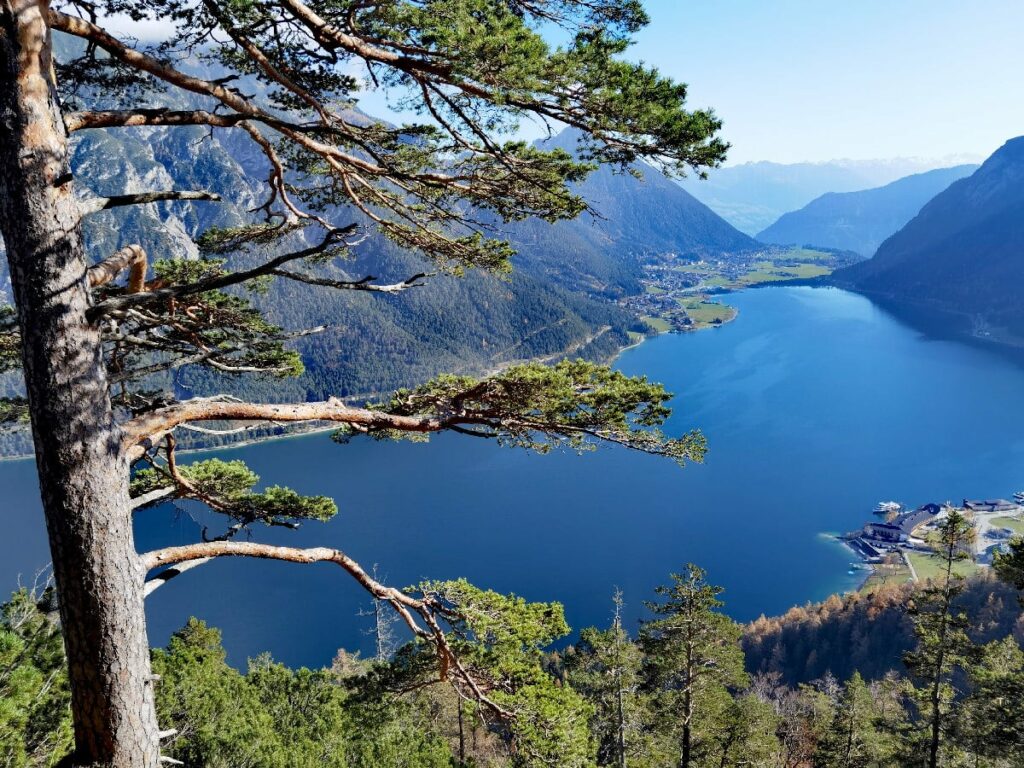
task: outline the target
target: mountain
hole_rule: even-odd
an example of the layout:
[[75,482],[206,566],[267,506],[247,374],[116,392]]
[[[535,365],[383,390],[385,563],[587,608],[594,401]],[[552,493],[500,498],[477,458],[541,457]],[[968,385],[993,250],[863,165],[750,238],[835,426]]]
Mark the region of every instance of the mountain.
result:
[[[554,225],[533,221],[514,223],[499,230],[518,247],[513,277],[504,279],[471,270],[464,278],[441,276],[398,296],[360,294],[277,281],[266,295],[253,297],[272,320],[287,327],[330,326],[330,331],[297,341],[308,370],[300,379],[266,381],[256,378],[222,381],[207,371],[182,370],[161,385],[189,394],[225,390],[241,396],[286,399],[369,395],[420,382],[440,372],[479,373],[511,361],[568,355],[607,360],[629,341],[627,330],[643,330],[635,316],[609,299],[642,292],[639,280],[645,260],[667,254],[708,255],[759,247],[755,241],[737,231],[654,169],[646,168],[642,180],[601,168],[576,190],[593,203],[600,214]],[[80,132],[73,137],[73,164],[80,193],[107,195],[163,189],[204,189],[220,194],[225,202],[166,202],[100,212],[85,220],[88,252],[97,260],[130,243],[141,243],[152,259],[197,257],[193,239],[211,226],[235,226],[251,218],[250,210],[262,201],[267,159],[240,132],[194,128],[126,128]],[[373,235],[353,249],[352,258],[325,266],[331,277],[347,280],[373,274],[383,281],[396,281],[429,269],[421,259]],[[10,298],[6,264],[0,248],[0,303]],[[554,136],[552,146],[575,147],[575,136]],[[252,257],[240,255],[229,260],[229,267],[243,268]],[[19,383],[9,376],[0,380],[1,391],[15,390]],[[345,223],[352,212],[338,209],[331,217]],[[174,108],[190,108],[180,93]]]
[[955,182],[925,205],[917,216],[881,245],[873,258],[835,273],[831,281],[871,295],[884,303],[938,312],[947,328],[1018,346],[1024,344],[1024,304],[1020,299],[1020,287],[1024,278],[1024,136],[1008,141],[968,177]]
[[766,243],[785,245],[809,245],[852,251],[868,257],[874,254],[881,242],[896,232],[921,210],[923,205],[953,182],[976,171],[978,165],[959,165],[908,176],[881,187],[846,193],[830,192],[817,198],[799,210],[784,214],[773,224],[758,234],[757,239]]
[[769,226],[785,213],[798,209],[827,192],[849,192],[877,187],[911,174],[954,164],[950,162],[898,158],[886,160],[836,160],[827,162],[786,164],[767,162],[753,162],[712,170],[705,181],[691,176],[681,182],[684,188],[741,231],[753,235]]
[[[537,220],[524,221],[505,227],[505,235],[519,248],[521,265],[528,271],[550,277],[560,284],[591,293],[612,296],[643,292],[637,281],[641,265],[651,257],[673,253],[687,260],[759,250],[762,245],[735,228],[690,194],[651,166],[637,165],[640,178],[602,166],[573,190],[590,203],[597,215],[585,213],[576,219],[551,225]],[[546,149],[560,148],[575,154],[579,132],[568,129],[538,145]]]

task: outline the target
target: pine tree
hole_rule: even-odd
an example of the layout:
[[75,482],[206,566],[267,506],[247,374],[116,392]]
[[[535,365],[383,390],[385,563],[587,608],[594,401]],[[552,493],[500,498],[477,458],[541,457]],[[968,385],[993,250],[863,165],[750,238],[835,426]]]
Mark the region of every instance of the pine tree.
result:
[[718,598],[723,588],[707,584],[704,570],[690,563],[683,574],[671,574],[671,585],[658,587],[656,592],[664,601],[647,603],[648,607],[658,618],[643,622],[639,643],[644,654],[644,672],[647,687],[654,692],[664,727],[677,736],[679,768],[688,768],[714,748],[713,734],[724,709],[723,702],[731,700],[730,689],[743,687],[747,681],[740,642],[741,628],[718,610],[723,604]]
[[915,680],[913,696],[921,729],[916,740],[912,741],[913,754],[907,758],[912,763],[934,768],[939,764],[945,736],[951,725],[950,717],[957,692],[953,683],[954,671],[973,662],[976,648],[967,634],[968,622],[966,615],[955,608],[954,601],[963,590],[963,578],[954,571],[954,563],[969,556],[969,548],[974,536],[974,525],[960,511],[953,509],[937,527],[938,537],[936,549],[943,562],[943,572],[938,581],[929,583],[916,593],[908,609],[918,642],[916,649],[905,656],[905,662]]
[[621,592],[616,590],[613,597],[614,610],[612,626],[606,630],[587,628],[581,631],[579,640],[564,659],[567,682],[595,708],[590,728],[597,747],[597,765],[621,768],[641,764],[652,749],[642,731],[648,716],[647,703],[639,690],[642,658],[640,651],[622,627],[621,614],[623,605]]
[[[570,188],[601,162],[635,173],[644,160],[672,174],[720,163],[727,147],[715,136],[721,125],[712,112],[685,110],[686,88],[621,57],[647,19],[637,0],[390,0],[376,4],[350,0],[58,0],[0,1],[0,221],[16,308],[0,310],[0,368],[21,367],[27,397],[4,399],[0,411],[4,423],[31,423],[68,661],[77,765],[156,768],[161,754],[143,602],[147,590],[218,556],[269,558],[299,563],[330,562],[396,609],[415,635],[434,644],[440,671],[473,696],[480,690],[442,635],[446,621],[427,598],[380,585],[342,551],[266,546],[236,534],[257,524],[288,526],[333,515],[335,502],[275,486],[256,492],[254,475],[236,462],[178,464],[175,432],[318,420],[338,424],[338,437],[424,435],[446,430],[546,452],[555,444],[581,449],[601,439],[682,461],[700,458],[704,441],[694,434],[670,441],[655,431],[668,415],[663,388],[586,363],[520,366],[482,380],[450,375],[362,408],[341,402],[263,403],[218,396],[181,400],[146,384],[153,374],[195,365],[219,375],[288,376],[302,370],[291,340],[310,329],[282,329],[259,315],[247,295],[272,279],[391,297],[416,287],[433,272],[507,271],[512,249],[492,235],[494,222],[532,217],[555,221],[580,214],[587,206]],[[200,237],[201,259],[185,261],[147,253],[136,243],[91,264],[84,251],[81,220],[97,211],[161,201],[217,201],[208,190],[166,190],[98,197],[70,171],[69,133],[111,128],[153,129],[236,132],[265,157],[269,178],[254,220]],[[194,499],[227,517],[223,530],[193,544],[139,554],[133,541],[132,514],[148,504],[171,497]],[[389,284],[327,270],[371,230],[426,259],[424,271]],[[361,72],[420,117],[401,127],[366,119],[356,111],[359,84],[350,72]],[[579,130],[579,156],[537,148],[514,137],[523,118]],[[165,37],[144,46],[121,36],[106,21],[117,14],[152,23]],[[85,44],[78,59],[53,61],[54,31]],[[564,44],[554,48],[541,35],[553,24]]]
[[714,730],[710,736],[711,743],[705,764],[717,768],[746,768],[751,765],[766,768],[777,765],[781,754],[781,745],[776,733],[780,721],[770,704],[749,693],[732,697],[722,697],[723,706],[715,720]]
[[965,753],[975,756],[974,765],[1018,765],[1024,763],[1024,655],[1016,639],[1010,636],[984,646],[979,659],[968,667],[971,693],[958,712],[957,741]]

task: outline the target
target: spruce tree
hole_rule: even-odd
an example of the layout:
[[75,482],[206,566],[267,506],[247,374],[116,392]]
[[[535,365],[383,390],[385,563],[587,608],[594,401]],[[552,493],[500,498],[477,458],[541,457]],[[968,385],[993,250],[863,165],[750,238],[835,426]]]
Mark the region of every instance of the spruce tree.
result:
[[1018,765],[1024,763],[1024,655],[1017,640],[1012,635],[1001,640],[990,643],[981,649],[980,658],[967,667],[971,692],[960,708],[958,715],[957,741],[964,752],[975,756],[974,765]]
[[958,510],[952,509],[937,527],[938,539],[935,549],[943,564],[943,571],[938,580],[929,582],[915,594],[908,609],[918,642],[915,650],[906,654],[905,662],[914,680],[913,699],[917,710],[919,731],[910,745],[913,751],[907,758],[912,764],[937,768],[951,725],[951,715],[957,691],[954,685],[954,671],[972,663],[977,651],[967,632],[969,625],[966,615],[955,607],[954,600],[963,592],[963,578],[953,570],[955,562],[970,557],[970,547],[974,538],[974,524]]
[[713,750],[715,742],[713,734],[731,698],[731,690],[743,687],[747,682],[740,640],[741,632],[739,625],[717,610],[724,604],[717,598],[723,590],[706,582],[704,570],[689,563],[684,574],[671,574],[672,583],[655,590],[663,601],[647,603],[648,607],[658,618],[643,622],[639,642],[644,654],[644,673],[647,687],[654,693],[661,718],[660,726],[676,736],[678,767],[688,768]]
[[[725,154],[713,112],[685,109],[686,88],[622,56],[647,19],[637,0],[200,0],[0,0],[0,222],[16,307],[0,311],[0,368],[21,367],[26,396],[2,401],[0,416],[7,424],[30,421],[68,659],[77,766],[156,768],[161,754],[143,602],[146,591],[213,557],[248,557],[335,565],[396,610],[416,637],[433,644],[440,673],[477,701],[488,698],[444,637],[444,626],[461,622],[458,604],[439,612],[433,598],[383,586],[340,550],[268,546],[236,534],[255,525],[291,526],[333,515],[335,502],[275,486],[256,492],[254,476],[236,462],[178,464],[175,435],[182,430],[318,420],[338,425],[339,437],[425,435],[445,430],[543,451],[559,444],[579,449],[603,440],[683,461],[700,457],[704,444],[697,434],[669,440],[655,431],[668,414],[662,388],[591,364],[526,365],[480,380],[450,375],[363,407],[331,399],[304,403],[243,402],[219,395],[182,399],[147,385],[151,375],[192,365],[225,375],[288,376],[302,369],[290,342],[308,329],[282,329],[259,315],[246,293],[273,279],[388,297],[413,289],[435,272],[508,271],[512,248],[493,233],[497,222],[535,216],[551,222],[580,214],[587,206],[570,188],[601,162],[637,173],[645,161],[673,174],[717,164]],[[98,211],[162,201],[217,200],[208,190],[172,190],[98,197],[69,167],[69,135],[83,131],[153,129],[235,132],[265,157],[269,174],[255,220],[200,237],[201,259],[183,262],[132,244],[93,263],[83,247],[82,220]],[[167,498],[193,498],[228,518],[207,540],[147,553],[136,552],[131,521],[138,509]],[[342,279],[325,269],[371,231],[424,257],[424,272],[387,284],[368,276]],[[351,72],[361,72],[417,117],[396,127],[356,113],[359,84]],[[534,147],[515,136],[521,120],[579,130],[579,155]],[[140,45],[106,23],[113,15],[150,23],[164,38]],[[85,46],[75,61],[54,61],[53,34],[71,35]],[[553,47],[541,33],[552,28],[564,42]]]
[[844,683],[842,693],[838,700],[831,726],[819,750],[819,764],[824,768],[871,768],[891,764],[896,758],[892,733],[888,731],[884,716],[876,700],[874,691],[856,671],[853,676]]

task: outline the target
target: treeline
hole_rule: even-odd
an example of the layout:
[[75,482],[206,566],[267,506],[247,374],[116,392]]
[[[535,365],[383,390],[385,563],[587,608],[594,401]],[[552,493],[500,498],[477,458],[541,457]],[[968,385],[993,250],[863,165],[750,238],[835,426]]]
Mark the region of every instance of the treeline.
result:
[[[1018,591],[1024,584],[1024,542],[996,564],[1002,583],[982,578],[968,585],[951,568],[970,527],[955,512],[942,527],[947,577],[915,588],[884,590],[864,598],[837,598],[777,621],[762,620],[744,640],[744,628],[721,613],[720,588],[710,585],[701,569],[691,564],[657,591],[636,637],[622,627],[618,595],[610,627],[583,629],[577,643],[559,652],[546,650],[554,638],[567,632],[560,608],[478,590],[461,581],[428,585],[435,598],[462,605],[467,618],[456,626],[451,641],[466,669],[483,681],[479,698],[440,681],[445,668],[427,643],[411,642],[395,650],[389,622],[377,611],[377,658],[366,660],[341,652],[328,670],[289,669],[266,656],[253,659],[243,673],[228,665],[219,632],[193,619],[153,656],[159,719],[167,734],[165,755],[188,766],[277,767],[532,768],[536,767],[697,768],[882,768],[902,766],[1004,768],[1024,764],[1024,653],[1013,633]],[[67,683],[58,628],[51,619],[52,595],[35,596],[22,589],[4,608],[0,620],[0,763],[9,766],[54,766],[70,747]],[[830,644],[831,669],[809,683],[788,685],[780,671],[750,665],[743,648],[813,636],[811,625],[839,624],[837,617],[872,634],[908,630],[911,644],[895,668],[872,680],[855,669],[844,675],[846,635]],[[902,617],[890,624],[888,617],[902,601]],[[997,618],[994,603],[1008,598]]]
[[[866,594],[852,592],[842,596],[834,595],[820,603],[793,607],[782,616],[773,618],[760,617],[745,628],[743,643],[748,669],[752,674],[772,674],[788,685],[795,685],[832,675],[844,681],[858,670],[866,679],[879,680],[889,672],[902,669],[903,654],[915,645],[914,624],[907,610],[918,587],[909,583],[882,585]],[[1016,589],[998,579],[988,570],[964,583],[964,591],[955,600],[956,607],[970,618],[969,634],[976,643],[982,644],[1011,635],[1024,644],[1024,622]]]

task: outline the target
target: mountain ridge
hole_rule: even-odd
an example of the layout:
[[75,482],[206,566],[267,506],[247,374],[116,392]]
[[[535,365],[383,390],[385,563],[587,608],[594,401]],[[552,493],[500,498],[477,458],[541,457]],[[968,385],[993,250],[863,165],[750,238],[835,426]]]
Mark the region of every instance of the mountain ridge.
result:
[[768,227],[782,215],[805,206],[814,199],[828,192],[851,192],[882,186],[905,176],[930,170],[943,165],[941,161],[913,158],[880,160],[783,163],[758,161],[710,170],[706,181],[691,177],[680,181],[684,188],[741,231],[752,236]]
[[1024,136],[1008,140],[970,176],[956,181],[926,204],[915,217],[880,246],[874,258],[835,272],[829,282],[867,294],[884,302],[909,303],[946,315],[948,325],[958,334],[966,334],[1014,346],[1024,346],[1024,311],[1016,289],[1024,278]]
[[829,192],[813,200],[801,209],[784,214],[770,226],[757,234],[757,239],[765,243],[820,246],[852,251],[870,258],[882,242],[901,228],[932,198],[953,182],[974,172],[980,166],[967,164],[927,171],[903,177],[883,186],[851,192]]

